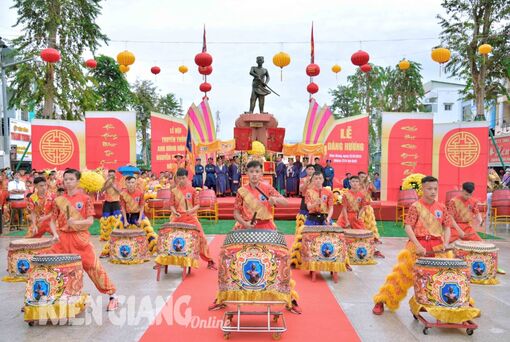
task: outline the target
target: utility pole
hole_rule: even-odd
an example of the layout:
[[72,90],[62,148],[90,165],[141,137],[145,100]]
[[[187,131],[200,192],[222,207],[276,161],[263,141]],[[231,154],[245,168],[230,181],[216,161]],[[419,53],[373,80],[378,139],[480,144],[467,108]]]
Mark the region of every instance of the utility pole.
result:
[[215,128],[216,132],[216,136],[217,140],[219,138],[220,126],[221,121],[220,116],[220,111],[216,111],[216,126]]
[[11,51],[0,36],[0,63],[1,81],[2,83],[1,88],[2,98],[3,135],[3,143],[4,155],[3,166],[6,167],[9,163],[8,161],[10,157],[10,140],[9,142],[10,135],[8,117],[7,111],[8,111],[7,84],[7,80],[5,72],[6,68],[30,61],[35,58],[29,58],[21,60],[8,63],[5,61],[7,60],[6,56],[9,51]]

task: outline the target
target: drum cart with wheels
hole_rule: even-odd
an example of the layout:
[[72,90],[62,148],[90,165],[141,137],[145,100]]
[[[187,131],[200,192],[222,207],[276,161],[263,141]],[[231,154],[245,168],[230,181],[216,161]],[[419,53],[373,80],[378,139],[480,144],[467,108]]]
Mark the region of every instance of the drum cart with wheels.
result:
[[[279,340],[283,332],[287,331],[285,319],[282,311],[273,311],[271,306],[278,305],[285,305],[286,303],[282,301],[225,301],[224,304],[231,304],[236,306],[236,311],[226,311],[224,314],[221,329],[223,332],[224,339],[230,339],[231,334],[232,332],[247,333],[271,333],[273,340]],[[248,316],[261,316],[265,318],[260,325],[253,325],[253,323],[246,323],[244,319]],[[266,310],[254,311],[249,310],[243,311],[242,307],[258,305],[265,306]]]
[[420,321],[424,325],[423,332],[424,335],[427,335],[429,328],[437,328],[460,329],[466,329],[467,335],[471,335],[475,332],[473,331],[478,328],[477,324],[470,320],[460,323],[445,323],[440,321],[432,322],[428,320],[422,315],[419,313],[427,311],[423,307],[417,315],[413,315],[414,319]]

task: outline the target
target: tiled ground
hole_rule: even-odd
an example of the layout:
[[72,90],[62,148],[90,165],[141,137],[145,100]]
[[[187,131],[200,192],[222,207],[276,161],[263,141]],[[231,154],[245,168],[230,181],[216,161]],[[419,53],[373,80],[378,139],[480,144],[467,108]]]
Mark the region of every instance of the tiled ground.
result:
[[[125,302],[121,310],[108,316],[104,310],[106,303],[106,296],[99,295],[87,276],[84,285],[86,291],[92,294],[92,301],[102,301],[102,308],[93,303],[89,308],[83,319],[75,321],[72,326],[41,326],[29,327],[23,320],[21,309],[25,284],[0,282],[0,340],[7,341],[94,341],[134,341],[139,339],[168,297],[180,283],[180,270],[174,268],[164,277],[164,281],[155,282],[155,273],[150,264],[137,265],[126,267],[103,262],[108,272],[115,281],[120,295],[129,294],[133,296],[126,299],[121,297]],[[371,299],[393,266],[397,254],[406,241],[401,238],[383,238],[384,244],[379,248],[387,257],[375,266],[355,266],[353,273],[343,273],[338,284],[329,283],[331,289],[363,341],[463,341],[467,340],[488,342],[508,340],[510,333],[510,325],[507,320],[510,315],[510,275],[500,276],[500,284],[496,286],[472,286],[472,295],[476,301],[476,306],[482,310],[482,317],[476,320],[480,327],[471,337],[467,337],[465,331],[431,329],[428,336],[422,335],[422,327],[410,314],[406,299],[396,313],[386,313],[382,316],[375,316],[370,313],[373,304]],[[498,235],[506,239],[493,242],[500,248],[499,257],[500,267],[510,271],[510,234],[501,226]],[[6,270],[7,248],[10,238],[0,238],[0,269]],[[99,241],[94,237],[93,241],[97,251],[101,250]],[[261,336],[260,340],[268,340],[268,336]]]

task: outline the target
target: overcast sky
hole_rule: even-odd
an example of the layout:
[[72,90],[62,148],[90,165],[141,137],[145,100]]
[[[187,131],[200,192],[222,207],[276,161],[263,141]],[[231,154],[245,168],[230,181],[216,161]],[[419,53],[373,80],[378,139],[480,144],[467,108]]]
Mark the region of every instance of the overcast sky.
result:
[[[96,53],[114,56],[126,48],[135,54],[136,60],[127,77],[132,84],[137,78],[153,80],[162,93],[172,92],[182,100],[185,111],[192,102],[199,103],[203,95],[198,89],[201,79],[193,60],[195,55],[201,51],[202,25],[207,27],[208,51],[213,57],[213,74],[207,78],[213,87],[209,95],[212,112],[220,111],[222,127],[218,138],[229,139],[233,134],[233,124],[238,115],[248,110],[252,79],[248,73],[257,56],[264,55],[271,78],[270,86],[282,96],[268,95],[265,109],[276,116],[281,127],[286,127],[286,141],[300,140],[308,107],[308,95],[305,89],[309,81],[304,69],[310,60],[310,26],[314,20],[316,62],[321,68],[321,74],[314,79],[321,89],[315,96],[320,105],[332,103],[328,90],[346,82],[346,77],[354,72],[355,68],[350,61],[350,56],[361,47],[370,54],[370,62],[382,66],[395,65],[402,57],[422,63],[424,82],[439,78],[438,65],[430,59],[430,49],[439,43],[440,28],[436,15],[443,12],[439,0],[415,1],[388,0],[348,1],[290,1],[190,0],[186,1],[154,0],[109,0],[103,2],[103,10],[98,22],[103,31],[112,41]],[[17,19],[10,0],[0,0],[0,35],[12,40],[20,29],[11,27]],[[292,63],[283,70],[283,82],[280,82],[280,70],[272,64],[272,55],[282,50],[290,54]],[[330,67],[337,62],[342,68],[337,81]],[[183,76],[176,70],[181,63],[189,67],[189,72]],[[162,71],[156,78],[150,72],[150,67],[158,65]],[[92,57],[90,53],[83,58]]]

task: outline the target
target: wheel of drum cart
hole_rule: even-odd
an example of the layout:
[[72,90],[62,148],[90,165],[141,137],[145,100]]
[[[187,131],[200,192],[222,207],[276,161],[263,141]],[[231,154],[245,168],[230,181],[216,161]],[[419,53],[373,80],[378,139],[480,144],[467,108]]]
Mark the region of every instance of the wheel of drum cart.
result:
[[474,329],[468,328],[466,330],[467,335],[471,335],[469,336],[473,335],[474,331]]
[[425,327],[423,330],[423,334],[426,335],[428,335],[428,332],[429,328]]
[[279,318],[279,315],[273,315],[273,317],[272,321],[275,323],[277,323]]
[[273,333],[272,335],[272,339],[275,340],[280,340],[281,338],[281,333]]
[[418,320],[418,317],[417,316],[413,314],[413,318],[416,320]]
[[223,338],[226,340],[229,340],[230,338],[230,333],[226,332],[223,334]]
[[35,322],[33,321],[29,321],[27,322],[30,327],[34,326]]

